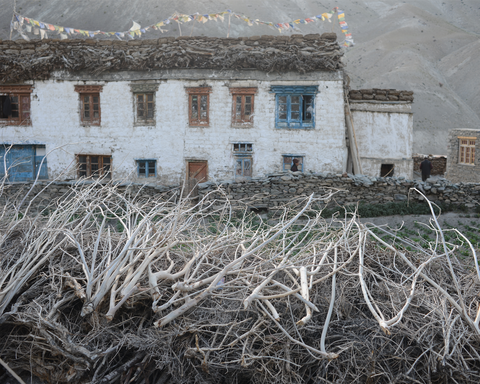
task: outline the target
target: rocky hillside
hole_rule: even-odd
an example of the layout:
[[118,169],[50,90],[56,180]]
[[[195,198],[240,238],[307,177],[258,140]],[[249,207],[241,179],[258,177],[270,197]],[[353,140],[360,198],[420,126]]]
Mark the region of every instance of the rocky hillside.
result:
[[[283,22],[319,14],[338,6],[345,11],[347,22],[357,45],[348,50],[344,59],[352,88],[388,88],[407,89],[415,92],[414,116],[414,151],[421,153],[445,154],[448,129],[462,127],[472,128],[480,127],[480,29],[478,22],[480,15],[480,4],[478,0],[376,0],[354,1],[273,0],[236,2],[231,0],[216,1],[206,0],[191,1],[183,0],[160,3],[156,0],[101,2],[94,0],[17,0],[17,12],[48,23],[89,30],[120,31],[128,30],[134,20],[145,26],[164,19],[176,11],[189,14],[219,12],[230,9],[256,19],[277,22]],[[207,23],[189,23],[181,25],[168,25],[163,36],[196,35],[225,37],[229,31],[228,22],[211,21]],[[230,37],[249,36],[279,33],[264,26],[249,26],[243,21],[232,19],[230,29]],[[13,0],[0,0],[0,39],[9,38],[9,28],[13,7]],[[313,33],[334,32],[343,37],[337,23],[318,22],[300,26],[300,33]],[[160,32],[148,32],[147,38],[160,37]],[[20,38],[15,32],[12,38]]]

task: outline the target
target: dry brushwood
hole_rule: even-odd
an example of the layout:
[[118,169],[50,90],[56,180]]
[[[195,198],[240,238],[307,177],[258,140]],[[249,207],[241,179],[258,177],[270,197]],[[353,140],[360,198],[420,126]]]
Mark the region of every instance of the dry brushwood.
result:
[[45,80],[55,71],[66,71],[72,73],[83,71],[95,74],[117,71],[146,71],[172,69],[202,69],[225,70],[252,69],[268,72],[282,72],[294,71],[302,73],[314,71],[336,71],[343,67],[341,60],[343,53],[336,39],[336,35],[327,33],[322,35],[315,34],[290,38],[268,36],[253,40],[248,38],[229,39],[202,37],[167,38],[156,40],[132,41],[128,43],[123,41],[70,40],[60,41],[56,40],[10,41],[0,42],[0,83],[16,82],[28,80]]
[[[457,235],[471,248],[471,259],[457,259],[457,246],[447,242],[433,212],[430,227],[436,231],[437,241],[423,248],[381,228],[361,223],[355,213],[324,220],[320,208],[335,192],[310,197],[300,204],[293,202],[267,221],[252,213],[233,211],[228,202],[220,207],[206,197],[197,203],[179,197],[146,200],[119,191],[114,184],[97,183],[75,186],[67,197],[52,203],[38,216],[9,198],[0,215],[0,357],[16,372],[27,370],[49,383],[265,383],[471,383],[480,381],[480,272],[474,247],[458,231]],[[388,244],[376,232],[388,232],[395,240]],[[408,252],[402,244],[415,249]]]

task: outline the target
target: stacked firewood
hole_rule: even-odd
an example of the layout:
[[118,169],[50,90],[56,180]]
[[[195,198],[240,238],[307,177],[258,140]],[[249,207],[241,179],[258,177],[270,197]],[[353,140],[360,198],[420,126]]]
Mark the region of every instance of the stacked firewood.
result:
[[0,41],[0,82],[16,82],[49,78],[54,71],[66,71],[72,73],[83,71],[95,74],[116,71],[147,71],[167,69],[207,69],[224,70],[255,69],[268,72],[288,72],[334,71],[342,68],[341,59],[343,52],[336,40],[336,34],[327,33],[321,34],[282,36],[259,36],[238,38],[186,37],[170,37],[153,40],[116,41],[108,40],[34,40]]

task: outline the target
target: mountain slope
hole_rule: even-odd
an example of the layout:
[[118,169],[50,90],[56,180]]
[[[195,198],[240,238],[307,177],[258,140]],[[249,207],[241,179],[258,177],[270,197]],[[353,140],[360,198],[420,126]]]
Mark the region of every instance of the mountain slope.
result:
[[[110,1],[86,0],[17,0],[17,10],[23,14],[39,20],[65,26],[90,30],[122,31],[130,29],[133,19],[144,26],[160,21],[176,11],[187,14],[218,12],[230,9],[256,19],[277,22],[283,22],[319,14],[338,6],[345,11],[348,24],[357,45],[348,50],[344,59],[352,88],[367,88],[371,87],[409,89],[415,92],[414,113],[414,152],[425,153],[446,154],[446,139],[449,129],[457,127],[480,128],[480,68],[478,64],[480,57],[480,2],[476,0],[367,0],[329,1],[300,0],[224,1],[203,0],[193,1],[182,0],[172,1],[145,0],[134,2],[123,0]],[[230,27],[228,22],[189,23],[181,25],[169,25],[163,35],[158,32],[147,33],[146,38],[183,35],[230,36],[234,37],[279,33],[264,26],[249,26],[242,21],[232,18]],[[0,39],[8,38],[14,0],[0,0]],[[318,33],[334,31],[342,39],[338,23],[318,22],[300,26],[300,33]],[[15,32],[12,38],[20,38]]]

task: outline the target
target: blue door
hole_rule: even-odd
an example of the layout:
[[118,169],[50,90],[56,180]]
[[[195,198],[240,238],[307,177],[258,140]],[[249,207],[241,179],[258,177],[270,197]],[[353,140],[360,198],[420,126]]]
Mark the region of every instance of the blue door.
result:
[[35,169],[35,148],[31,145],[14,145],[12,146],[0,146],[0,177],[4,177],[7,169],[8,172],[8,181],[25,181],[34,179]]

